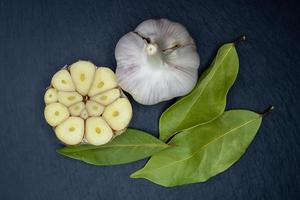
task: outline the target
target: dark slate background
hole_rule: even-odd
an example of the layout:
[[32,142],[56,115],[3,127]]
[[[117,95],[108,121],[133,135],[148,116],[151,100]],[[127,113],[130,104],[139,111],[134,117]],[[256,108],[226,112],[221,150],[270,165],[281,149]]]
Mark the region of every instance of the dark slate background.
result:
[[[299,46],[300,32],[300,6],[292,2],[267,0],[237,1],[137,1],[133,0],[121,1],[100,1],[32,0],[22,1],[0,0],[0,126],[1,130],[0,147],[0,200],[21,199],[31,200],[70,199],[126,199],[131,200],[152,199],[203,199],[207,200],[260,199],[299,199],[300,191],[300,157],[299,106],[300,50]],[[225,172],[204,183],[195,184],[172,188],[164,188],[142,179],[130,179],[129,174],[145,165],[145,160],[126,165],[109,167],[96,167],[60,156],[55,151],[60,145],[51,129],[45,122],[43,115],[43,94],[50,81],[52,75],[62,66],[72,63],[78,59],[88,59],[99,65],[107,65],[115,69],[114,48],[119,38],[136,27],[144,19],[166,17],[184,24],[196,41],[201,59],[200,72],[207,67],[221,44],[230,41],[244,33],[247,37],[247,41],[237,47],[240,58],[240,70],[237,81],[229,94],[227,108],[246,108],[261,112],[270,105],[275,105],[275,111],[264,120],[258,134],[246,153],[235,165]],[[142,106],[132,101],[135,114],[130,126],[158,135],[158,119],[163,110],[175,101],[165,102],[155,106]]]

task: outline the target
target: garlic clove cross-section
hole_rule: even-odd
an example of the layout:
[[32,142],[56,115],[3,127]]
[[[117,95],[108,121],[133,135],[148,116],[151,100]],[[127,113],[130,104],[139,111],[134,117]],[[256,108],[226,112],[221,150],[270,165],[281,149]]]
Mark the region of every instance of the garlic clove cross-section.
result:
[[96,70],[96,71],[94,80],[91,88],[88,94],[89,96],[93,96],[104,91],[117,87],[117,85],[118,85],[116,76],[112,70],[108,68],[104,67],[101,67]]
[[49,88],[46,92],[44,96],[44,102],[47,104],[53,103],[57,101],[58,99],[58,97],[56,89],[52,88]]
[[110,90],[106,92],[104,92],[95,96],[91,97],[91,101],[92,100],[106,106],[107,105],[111,104],[114,101],[119,98],[121,94],[120,95],[120,90],[118,89],[113,89],[111,90]]
[[85,107],[85,104],[83,102],[79,102],[69,107],[69,111],[72,116],[80,116],[80,115],[82,111]]
[[105,107],[104,106],[97,103],[93,101],[87,101],[86,104],[86,108],[89,116],[94,116],[92,117],[100,116],[103,112]]
[[80,114],[80,117],[85,120],[89,117],[89,115],[87,109],[83,109]]
[[78,61],[70,66],[70,68],[71,76],[76,87],[76,89],[80,94],[84,96],[87,95],[93,81],[96,68],[94,64],[90,62],[86,61]]
[[75,92],[58,92],[58,101],[66,106],[70,106],[74,104],[83,100],[83,98],[79,93]]
[[57,137],[60,141],[66,145],[75,145],[81,143],[86,143],[94,145],[101,145],[107,143],[117,136],[124,133],[132,117],[132,109],[129,101],[118,85],[117,77],[111,69],[103,67],[98,68],[92,63],[88,61],[77,61],[69,67],[65,67],[57,72],[53,77],[50,85],[45,92],[44,97],[45,106],[44,113],[45,118],[48,124],[52,126]]
[[75,91],[75,87],[73,83],[72,79],[68,71],[69,70],[64,69],[60,70],[52,77],[51,84],[54,88],[60,91]]
[[66,144],[71,145],[75,145],[81,142],[83,138],[84,134],[84,120],[79,117],[71,117],[56,127],[55,130],[56,135],[59,139],[61,141]]
[[54,127],[56,126],[68,118],[70,114],[68,108],[62,104],[60,103],[53,103],[51,104],[50,104],[45,107],[44,114],[46,120],[48,124]]
[[166,19],[152,20],[143,21],[133,32],[130,32],[123,36],[116,45],[115,54],[117,65],[116,74],[121,88],[129,93],[138,102],[145,105],[151,105],[180,96],[186,95],[193,89],[197,81],[198,75],[198,68],[200,64],[200,59],[194,41],[185,28],[180,24]]
[[124,98],[120,98],[105,108],[103,115],[104,120],[105,119],[112,129],[118,131],[124,129],[129,123],[132,116],[132,108],[130,103],[128,99]]
[[85,136],[89,143],[95,145],[101,145],[106,143],[110,141],[114,135],[112,130],[110,127],[102,117],[91,117],[86,120],[86,132]]

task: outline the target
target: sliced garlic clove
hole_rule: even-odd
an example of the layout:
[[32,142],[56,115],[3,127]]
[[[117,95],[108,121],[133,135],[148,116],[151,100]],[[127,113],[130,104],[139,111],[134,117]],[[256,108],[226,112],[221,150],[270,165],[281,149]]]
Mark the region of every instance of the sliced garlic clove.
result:
[[85,136],[89,143],[93,145],[100,145],[108,143],[112,138],[113,136],[113,131],[102,117],[91,117],[86,120],[86,127]]
[[49,88],[45,93],[44,97],[44,101],[47,105],[48,104],[52,103],[57,102],[58,98],[57,92],[56,89],[52,88]]
[[93,101],[90,101],[90,100],[86,102],[86,108],[89,115],[89,116],[93,116],[94,117],[99,116],[103,113],[104,109],[104,106],[99,104],[100,103],[97,103]]
[[75,92],[58,92],[58,101],[66,106],[70,106],[74,104],[83,100],[83,98],[79,93]]
[[80,117],[85,120],[89,117],[89,115],[87,109],[83,109],[80,114]]
[[76,89],[80,94],[84,96],[87,95],[93,81],[96,68],[94,64],[88,61],[78,61],[71,65],[70,68],[71,76],[76,87]]
[[91,101],[92,100],[106,106],[107,105],[111,104],[114,101],[119,98],[121,94],[120,95],[120,90],[118,89],[113,89],[111,90],[110,90],[106,92],[99,94],[95,96],[91,97]]
[[44,115],[46,120],[48,124],[54,127],[58,125],[68,118],[70,114],[67,107],[60,103],[54,103],[47,105],[44,110]]
[[65,69],[61,69],[63,70],[59,70],[57,73],[56,72],[52,78],[51,83],[51,85],[56,89],[62,91],[75,91],[75,87],[72,80],[70,73]]
[[82,102],[78,102],[80,103],[77,103],[69,107],[70,114],[73,116],[80,116],[80,115],[82,111],[85,107],[85,104]]
[[58,139],[65,144],[70,145],[74,145],[78,144],[82,141],[84,134],[84,120],[79,117],[69,117],[69,118],[55,128],[55,132]]
[[132,108],[130,103],[128,99],[124,98],[120,98],[105,108],[103,115],[102,115],[104,119],[105,119],[112,129],[117,130],[117,131],[120,130],[124,129],[129,123],[131,119],[132,115]]
[[118,83],[117,84],[117,79],[115,73],[110,69],[106,67],[101,67],[96,70],[96,72],[95,77],[91,88],[88,94],[89,96],[93,96],[104,91],[117,87]]

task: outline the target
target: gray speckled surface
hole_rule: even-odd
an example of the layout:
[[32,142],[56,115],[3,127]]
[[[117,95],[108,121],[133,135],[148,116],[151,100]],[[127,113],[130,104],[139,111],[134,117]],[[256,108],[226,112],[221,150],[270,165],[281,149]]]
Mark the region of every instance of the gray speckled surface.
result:
[[[299,6],[296,2],[262,1],[162,1],[95,1],[97,0],[81,1],[51,0],[37,1],[32,0],[22,1],[0,0],[0,126],[1,130],[0,151],[1,155],[0,168],[0,199],[6,200],[15,199],[111,199],[139,199],[201,199],[210,200],[221,199],[225,200],[242,199],[299,199],[300,175],[299,147],[300,137],[299,114],[300,108],[298,104],[300,95],[299,22]],[[99,65],[106,65],[115,68],[114,47],[121,36],[135,28],[137,24],[146,19],[164,17],[180,22],[186,26],[196,41],[201,59],[201,71],[210,63],[218,47],[223,43],[231,40],[244,33],[249,40],[237,48],[240,58],[240,70],[237,81],[228,96],[228,108],[246,108],[261,112],[271,104],[276,107],[275,111],[265,119],[257,136],[242,159],[228,170],[204,183],[190,185],[173,188],[164,188],[142,179],[132,180],[128,175],[145,164],[145,160],[126,165],[109,167],[96,167],[60,156],[55,151],[60,145],[51,129],[45,122],[43,116],[43,98],[44,88],[48,86],[51,77],[57,69],[78,59],[88,59]],[[169,101],[154,106],[146,107],[133,102],[134,114],[131,126],[158,135],[158,119],[162,111],[174,101]]]

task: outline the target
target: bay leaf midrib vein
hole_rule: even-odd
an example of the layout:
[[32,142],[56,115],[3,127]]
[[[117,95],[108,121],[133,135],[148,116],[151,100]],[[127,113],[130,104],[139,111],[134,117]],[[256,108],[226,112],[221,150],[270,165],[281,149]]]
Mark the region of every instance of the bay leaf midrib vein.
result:
[[119,147],[123,148],[128,147],[134,148],[139,147],[147,147],[151,148],[160,147],[167,147],[170,145],[166,144],[142,144],[140,145],[110,145],[99,147],[92,148],[80,150],[76,150],[71,152],[61,152],[64,154],[68,154],[82,152],[91,150],[95,150],[108,148]]
[[[186,158],[176,161],[164,166],[157,168],[153,169],[155,170],[158,170],[162,168],[168,167],[177,163],[180,162],[184,161],[189,159],[195,155],[205,147],[214,142],[218,140],[226,135],[231,132],[243,127],[243,126],[247,126],[246,125],[255,121],[259,119],[261,117],[257,117],[259,118],[256,118],[252,120],[248,121],[245,123],[239,126],[232,129],[231,129],[222,135],[214,139],[208,143],[204,145],[195,151],[189,156]],[[145,170],[144,173],[148,171],[149,173],[149,170]]]
[[[231,46],[230,47],[222,58],[217,67],[215,68],[217,68],[213,73],[208,81],[206,81],[205,85],[203,87],[200,91],[198,95],[197,96],[197,97],[201,96],[204,90],[207,86],[210,81],[211,81],[219,67],[220,65],[221,67],[221,65],[229,53],[234,46],[233,45]],[[198,125],[203,125],[210,122],[214,120],[215,118],[212,119],[206,122],[201,123]],[[176,127],[180,127],[182,123],[181,121],[181,123]],[[183,100],[184,99],[180,99],[178,102],[178,103]],[[188,107],[191,108],[194,104],[193,102],[193,104]],[[189,113],[188,111],[186,115],[190,114]],[[166,111],[167,112],[169,109],[166,110]],[[190,110],[192,109],[188,109],[186,110]],[[177,130],[176,132],[178,132]]]

